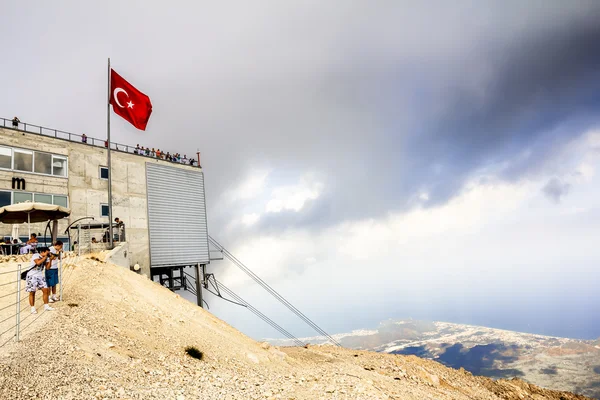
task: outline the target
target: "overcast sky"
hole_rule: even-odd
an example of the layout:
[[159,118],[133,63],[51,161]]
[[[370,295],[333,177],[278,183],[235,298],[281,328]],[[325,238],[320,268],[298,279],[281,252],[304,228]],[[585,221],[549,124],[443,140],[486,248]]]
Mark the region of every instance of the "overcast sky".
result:
[[[238,2],[84,2],[68,1],[6,2],[2,7],[2,91],[0,113],[5,117],[104,139],[106,132],[107,56],[118,73],[152,98],[153,112],[146,132],[140,132],[116,116],[112,118],[112,141],[190,154],[201,151],[206,183],[210,234],[329,333],[372,327],[388,317],[433,319],[576,337],[600,337],[598,281],[600,202],[600,2],[596,0],[462,1],[310,1],[270,1]],[[314,334],[279,307],[229,263],[213,263],[208,270],[297,336]],[[248,312],[208,296],[211,311],[254,338],[278,336]]]

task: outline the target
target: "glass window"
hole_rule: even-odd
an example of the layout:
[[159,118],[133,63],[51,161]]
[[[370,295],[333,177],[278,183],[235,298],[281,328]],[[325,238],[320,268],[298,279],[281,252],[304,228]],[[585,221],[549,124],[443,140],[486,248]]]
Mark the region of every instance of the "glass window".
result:
[[45,203],[48,204],[52,204],[52,195],[44,194],[35,194],[34,196],[35,202]]
[[29,151],[21,150],[14,149],[14,170],[26,171],[31,172],[33,169],[33,152]]
[[52,174],[56,176],[67,176],[67,159],[63,157],[53,156],[53,169]]
[[65,196],[54,195],[54,204],[57,205],[67,208],[67,197]]
[[26,202],[26,201],[30,201],[30,203],[33,199],[32,193],[18,192],[14,192],[14,204]]
[[0,147],[0,168],[12,169],[12,151],[10,148]]
[[104,217],[108,217],[109,215],[109,208],[108,204],[101,204],[101,216]]
[[0,207],[1,207],[12,204],[11,203],[11,192],[0,191]]
[[51,174],[52,172],[51,167],[52,169],[52,155],[47,153],[35,152],[34,172],[45,174]]
[[108,168],[106,167],[100,167],[100,178],[103,179],[108,179],[109,177]]

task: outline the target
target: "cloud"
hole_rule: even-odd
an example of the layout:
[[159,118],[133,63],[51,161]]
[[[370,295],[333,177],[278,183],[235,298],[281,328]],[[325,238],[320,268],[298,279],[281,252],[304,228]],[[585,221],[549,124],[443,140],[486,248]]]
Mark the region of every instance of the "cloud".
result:
[[542,192],[551,200],[556,203],[560,202],[561,198],[567,194],[571,188],[571,184],[564,182],[557,178],[551,178],[542,189]]
[[261,170],[251,170],[239,186],[226,192],[225,196],[228,197],[230,202],[234,202],[253,199],[263,193],[269,173],[269,171]]
[[271,213],[279,213],[285,210],[300,212],[308,201],[317,199],[322,191],[323,184],[319,182],[309,182],[304,177],[299,185],[293,185],[280,187],[273,190],[271,198],[266,205],[266,212]]
[[[289,229],[283,234],[265,234],[244,240],[243,244],[230,250],[293,303],[301,304],[304,313],[334,332],[369,327],[366,320],[376,324],[378,316],[393,317],[438,318],[451,312],[458,321],[473,323],[483,321],[476,310],[494,308],[496,316],[523,312],[523,304],[548,304],[549,309],[563,301],[563,306],[570,309],[563,300],[577,298],[579,308],[596,289],[588,276],[596,276],[595,264],[600,254],[595,248],[593,215],[597,215],[598,179],[581,182],[568,198],[563,199],[565,210],[578,206],[577,212],[556,213],[556,205],[549,204],[539,187],[551,177],[514,182],[474,179],[458,195],[443,205],[417,208],[408,212],[392,213],[383,218],[344,222],[311,234],[301,229]],[[269,310],[277,320],[295,327],[304,334],[309,333],[275,306],[237,270],[227,268],[224,280],[232,288],[259,302],[255,307]],[[227,317],[228,311],[217,304],[215,312]],[[526,322],[533,323],[535,317],[530,314]],[[325,310],[336,310],[335,316]]]
[[249,226],[254,224],[259,220],[260,216],[260,215],[256,213],[251,213],[253,214],[245,214],[242,218],[242,223]]

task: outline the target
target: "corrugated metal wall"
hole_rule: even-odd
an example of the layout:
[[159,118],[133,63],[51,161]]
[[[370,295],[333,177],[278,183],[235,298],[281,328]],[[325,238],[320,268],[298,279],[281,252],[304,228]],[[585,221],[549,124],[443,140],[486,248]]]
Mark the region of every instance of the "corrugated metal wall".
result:
[[209,264],[208,235],[203,172],[198,169],[179,168],[160,165],[153,163],[146,163],[146,170],[151,267],[182,265]]

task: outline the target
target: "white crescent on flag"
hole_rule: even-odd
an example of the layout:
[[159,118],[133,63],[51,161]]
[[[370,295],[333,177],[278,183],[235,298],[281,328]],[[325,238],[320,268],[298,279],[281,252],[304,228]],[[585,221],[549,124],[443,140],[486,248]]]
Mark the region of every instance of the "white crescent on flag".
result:
[[120,104],[117,95],[120,91],[121,92],[125,93],[129,99],[129,96],[127,92],[124,89],[120,88],[116,88],[113,93],[113,96],[117,105],[122,108],[124,108],[124,106]]

